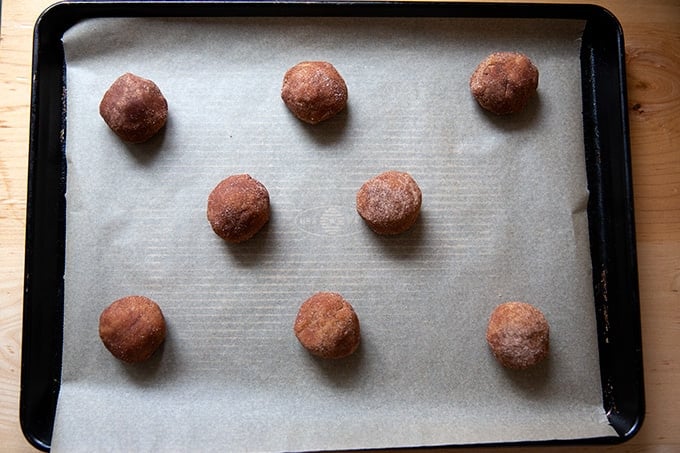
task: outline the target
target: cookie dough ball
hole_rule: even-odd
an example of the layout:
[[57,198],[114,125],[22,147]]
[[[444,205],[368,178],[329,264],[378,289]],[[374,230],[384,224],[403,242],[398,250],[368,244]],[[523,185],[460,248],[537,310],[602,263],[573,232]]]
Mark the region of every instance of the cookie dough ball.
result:
[[313,295],[301,305],[294,326],[294,332],[300,343],[312,354],[324,358],[335,359],[345,357],[353,353],[357,348],[360,342],[360,327],[358,318],[352,306],[339,294],[331,292],[321,292]]
[[230,176],[219,183],[209,195],[207,206],[207,218],[214,232],[227,242],[238,243],[250,239],[268,222],[270,214],[270,203],[268,191],[263,184],[246,174]]
[[487,327],[486,338],[493,354],[503,366],[513,369],[525,369],[533,366],[545,359],[549,351],[549,325],[542,312],[530,304],[522,302],[507,302],[496,307],[491,316]]
[[406,172],[392,171],[387,171],[365,182],[358,191],[356,197],[356,204],[358,213],[373,231],[382,235],[392,235],[401,233],[409,229],[417,220],[420,210],[422,199],[422,193],[416,181]]
[[153,82],[130,73],[126,73],[118,78],[105,93],[99,106],[100,114],[109,127],[124,141],[135,143],[140,143],[146,141],[156,134],[166,124],[168,113],[168,107],[167,102],[157,85]]
[[281,96],[285,104],[297,118],[311,124],[316,124],[332,117],[345,108],[348,96],[345,82],[336,69],[330,63],[322,61],[306,61],[297,64],[286,72],[283,81]]
[[492,54],[482,61],[471,76],[470,83],[471,92],[481,107],[498,115],[505,115],[519,112],[525,108],[531,97],[535,94],[538,84],[538,70],[527,56],[520,53],[510,52],[498,52]]
[[155,302],[145,296],[128,296],[115,301],[102,312],[99,321],[99,335],[105,346],[115,357],[125,362],[132,363],[145,361],[152,355],[163,342],[166,336],[166,324],[160,308]]

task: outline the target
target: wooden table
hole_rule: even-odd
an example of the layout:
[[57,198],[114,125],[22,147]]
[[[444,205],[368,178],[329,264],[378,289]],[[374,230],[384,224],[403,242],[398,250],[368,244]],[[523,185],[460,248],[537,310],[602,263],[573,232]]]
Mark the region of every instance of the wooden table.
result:
[[[591,2],[604,6],[616,15],[623,27],[625,37],[635,202],[644,363],[647,406],[645,421],[641,430],[632,440],[620,446],[554,447],[549,451],[614,451],[618,452],[639,451],[680,451],[680,2],[676,0],[598,0]],[[49,0],[5,0],[2,5],[0,52],[0,355],[0,451],[30,451],[34,449],[24,440],[19,423],[19,409],[24,243],[32,41],[33,26],[40,12],[53,2]],[[520,450],[511,448],[502,450],[512,452]]]

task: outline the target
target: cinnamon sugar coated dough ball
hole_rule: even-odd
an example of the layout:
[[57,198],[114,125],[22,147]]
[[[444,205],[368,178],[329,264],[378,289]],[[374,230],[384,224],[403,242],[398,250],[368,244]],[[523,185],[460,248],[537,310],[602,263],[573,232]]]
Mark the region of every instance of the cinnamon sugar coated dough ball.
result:
[[270,214],[270,203],[268,191],[263,184],[246,174],[230,176],[219,183],[209,195],[207,206],[207,218],[214,232],[226,241],[234,243],[242,242],[251,238],[268,222]]
[[157,85],[151,81],[127,72],[119,77],[104,94],[99,107],[100,114],[112,131],[125,141],[135,143],[140,143],[146,141],[155,135],[166,124],[168,113],[168,105],[166,100]]
[[309,352],[318,357],[333,359],[345,357],[353,353],[357,348],[360,342],[360,327],[358,318],[353,308],[340,294],[331,292],[318,292],[305,301],[300,308],[294,324],[294,331],[298,340]]
[[487,342],[494,356],[503,366],[513,369],[525,369],[535,365],[547,357],[549,350],[549,325],[542,312],[534,306],[524,302],[507,302],[496,307],[491,316],[488,325],[486,335]]
[[128,296],[115,301],[101,313],[99,321],[99,335],[105,346],[115,357],[125,362],[132,363],[145,361],[154,353],[163,342],[166,336],[166,324],[160,307],[152,300],[143,296]]
[[304,61],[289,69],[284,75],[281,96],[285,104],[294,115],[301,120],[311,124],[316,124],[334,116],[345,108],[348,96],[346,83],[334,66],[327,62],[321,61]]
[[416,221],[420,211],[422,200],[422,193],[416,181],[406,172],[394,171],[387,171],[365,182],[358,191],[356,197],[357,212],[374,232],[383,235],[399,234],[409,229]]
[[499,115],[505,115],[519,112],[525,108],[531,98],[536,92],[538,84],[538,70],[527,56],[514,52],[498,52],[490,55],[480,63],[472,75],[470,81],[470,88],[473,95],[482,108]]

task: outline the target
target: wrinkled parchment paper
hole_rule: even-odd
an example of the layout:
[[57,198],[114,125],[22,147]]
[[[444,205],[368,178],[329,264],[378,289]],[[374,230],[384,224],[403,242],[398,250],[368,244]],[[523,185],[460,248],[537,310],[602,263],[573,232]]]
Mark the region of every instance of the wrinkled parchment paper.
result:
[[[74,26],[64,36],[67,64],[67,234],[63,374],[52,446],[55,451],[261,451],[345,449],[595,437],[613,434],[602,407],[588,240],[579,57],[582,22],[549,20],[306,18],[147,19],[92,19]],[[168,321],[168,341],[148,363],[131,366],[115,360],[98,339],[98,316],[111,301],[130,294],[143,294],[159,302]],[[498,303],[521,299],[542,308],[552,328],[549,360],[525,373],[505,370],[492,358],[484,339],[487,317]],[[362,325],[362,345],[355,355],[340,361],[316,360],[300,347],[291,329],[298,307],[312,292],[339,291],[354,305]],[[98,104],[106,88],[127,71],[155,80],[169,101],[169,122],[160,135],[144,145],[122,143],[98,116]],[[481,110],[468,92],[468,77],[487,53],[513,49],[528,54],[540,70],[539,92],[524,113],[500,119]],[[212,232],[205,215],[207,195],[222,178],[247,172],[268,187],[272,203],[272,220],[252,241],[228,246]],[[423,190],[421,218],[410,232],[394,237],[376,237],[355,212],[355,193],[365,180],[389,168],[410,172]],[[311,127],[294,118],[279,99],[283,72],[301,60],[332,61],[350,89],[348,110],[327,122]]]

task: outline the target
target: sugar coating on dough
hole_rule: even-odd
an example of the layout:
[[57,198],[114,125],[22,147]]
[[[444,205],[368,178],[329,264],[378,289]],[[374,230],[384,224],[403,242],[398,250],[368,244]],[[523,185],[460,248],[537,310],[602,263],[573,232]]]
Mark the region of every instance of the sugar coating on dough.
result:
[[348,356],[356,350],[360,342],[360,327],[358,318],[352,306],[340,294],[332,292],[318,292],[305,301],[300,308],[294,324],[294,332],[300,343],[311,353],[319,357],[336,359]]
[[238,243],[250,239],[268,222],[270,214],[270,206],[269,193],[264,185],[247,174],[231,175],[220,182],[208,196],[207,211],[207,218],[214,232],[227,242]]
[[346,107],[348,95],[346,83],[333,65],[324,61],[303,61],[292,67],[285,73],[281,92],[281,96],[285,104],[294,115],[299,119],[310,124],[316,124],[331,118],[341,111]]
[[549,351],[549,325],[543,313],[537,308],[526,302],[505,302],[495,308],[489,320],[486,335],[487,342],[494,356],[503,366],[514,369],[525,369],[533,366],[545,359]]
[[472,75],[469,83],[472,94],[482,108],[499,115],[506,115],[519,112],[525,108],[531,98],[536,92],[538,84],[538,69],[526,55],[516,52],[497,52],[490,55],[481,62]]
[[100,114],[111,130],[119,136],[122,140],[133,143],[140,143],[146,141],[158,133],[166,123],[168,115],[168,103],[156,84],[152,81],[130,73],[125,73],[116,80],[105,93],[99,105]]
[[357,211],[371,229],[378,234],[385,235],[399,234],[409,229],[416,221],[420,212],[422,201],[422,193],[417,183],[409,173],[391,170],[380,174],[370,179],[363,184],[356,195],[356,203]]
[[133,295],[116,300],[101,313],[99,323],[99,335],[106,348],[117,358],[128,363],[133,363],[145,361],[153,354],[164,341],[166,334],[166,324],[160,307],[152,300],[146,297]]

